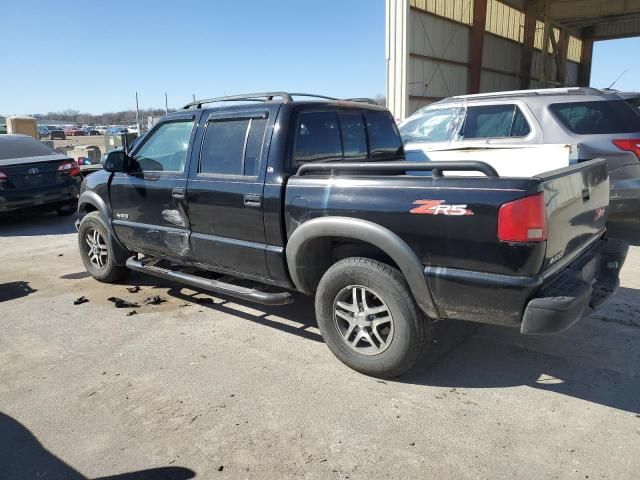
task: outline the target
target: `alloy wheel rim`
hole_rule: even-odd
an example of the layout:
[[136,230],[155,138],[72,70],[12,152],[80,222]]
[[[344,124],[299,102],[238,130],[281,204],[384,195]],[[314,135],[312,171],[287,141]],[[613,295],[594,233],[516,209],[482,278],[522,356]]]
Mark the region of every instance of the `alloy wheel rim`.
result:
[[108,251],[106,243],[104,239],[98,230],[94,228],[89,228],[85,234],[86,252],[90,263],[102,270],[107,265],[108,259]]
[[334,323],[343,340],[349,348],[365,355],[376,355],[382,353],[390,346],[394,333],[394,322],[389,308],[379,295],[370,288],[360,285],[351,285],[342,289],[335,298],[333,309]]

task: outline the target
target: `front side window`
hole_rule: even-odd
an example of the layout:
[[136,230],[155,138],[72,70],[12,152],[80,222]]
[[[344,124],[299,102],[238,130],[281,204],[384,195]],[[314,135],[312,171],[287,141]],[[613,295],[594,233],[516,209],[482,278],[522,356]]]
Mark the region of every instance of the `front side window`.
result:
[[135,154],[133,158],[140,171],[157,172],[183,172],[185,167],[189,143],[194,124],[193,120],[180,121],[168,122],[160,125],[150,136]]
[[342,160],[342,149],[337,112],[329,112],[319,111],[317,112],[304,112],[300,114],[297,122],[294,149],[294,164],[299,165],[303,163],[312,162],[338,160]]
[[500,105],[472,106],[468,107],[464,124],[462,129],[461,136],[465,139],[492,138],[523,137],[530,133],[530,127],[526,119],[518,106],[513,105]]
[[400,133],[405,144],[416,142],[451,142],[455,130],[456,118],[459,109],[454,107],[448,108],[429,109],[418,112],[400,127]]
[[257,176],[266,124],[266,118],[253,118],[251,119],[235,119],[211,120],[207,127],[203,144],[199,172],[208,174]]
[[633,133],[640,132],[640,116],[625,100],[610,100],[608,101],[594,101],[550,104],[549,108],[555,117],[568,129],[572,132],[579,135],[598,134]]

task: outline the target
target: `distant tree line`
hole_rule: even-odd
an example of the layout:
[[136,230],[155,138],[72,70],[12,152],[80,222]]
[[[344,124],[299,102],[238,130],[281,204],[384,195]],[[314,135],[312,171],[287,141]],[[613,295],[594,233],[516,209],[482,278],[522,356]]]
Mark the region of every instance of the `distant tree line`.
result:
[[[57,112],[49,112],[45,114],[33,114],[27,115],[39,119],[43,119],[63,122],[73,124],[108,125],[122,125],[135,123],[136,118],[136,114],[135,110],[131,110],[116,112],[110,112],[97,115],[86,113],[82,113],[77,110],[69,109]],[[148,116],[159,117],[165,114],[165,109],[149,108],[151,109],[140,109],[140,121],[145,123]],[[176,109],[169,109],[170,112]]]

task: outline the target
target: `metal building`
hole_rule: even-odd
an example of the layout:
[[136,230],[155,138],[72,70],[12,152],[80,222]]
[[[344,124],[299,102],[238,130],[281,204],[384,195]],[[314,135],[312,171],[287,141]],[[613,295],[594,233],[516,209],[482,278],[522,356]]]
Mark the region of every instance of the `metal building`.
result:
[[387,104],[396,118],[404,118],[426,104],[449,96],[470,93],[559,86],[589,86],[594,41],[640,35],[640,0],[386,0]]

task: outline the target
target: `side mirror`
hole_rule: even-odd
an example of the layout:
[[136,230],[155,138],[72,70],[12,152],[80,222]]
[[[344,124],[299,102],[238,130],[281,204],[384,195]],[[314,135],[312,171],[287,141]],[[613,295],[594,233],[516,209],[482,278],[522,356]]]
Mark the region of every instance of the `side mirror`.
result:
[[109,172],[128,172],[129,158],[123,150],[113,150],[108,153],[103,163],[103,169]]

